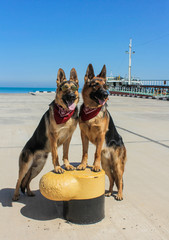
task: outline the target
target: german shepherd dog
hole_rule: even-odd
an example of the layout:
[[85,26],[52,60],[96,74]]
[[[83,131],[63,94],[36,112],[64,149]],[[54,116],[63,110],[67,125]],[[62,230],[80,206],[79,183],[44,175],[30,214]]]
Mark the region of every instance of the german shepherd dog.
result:
[[68,158],[68,154],[69,146],[71,139],[73,133],[77,125],[78,121],[78,111],[77,106],[79,99],[78,91],[79,85],[76,70],[73,68],[70,73],[70,79],[71,80],[67,81],[64,71],[61,69],[58,70],[57,79],[57,87],[55,100],[49,105],[49,108],[43,116],[40,122],[33,135],[26,144],[21,152],[19,159],[19,176],[13,198],[15,201],[19,199],[19,189],[21,186],[21,190],[24,194],[26,187],[28,196],[34,196],[34,193],[30,189],[30,183],[32,179],[38,175],[44,166],[49,152],[53,153],[52,154],[52,159],[54,167],[54,171],[57,173],[63,173],[64,171],[59,164],[58,157],[57,148],[63,144],[63,159],[64,165],[66,170],[74,170],[75,168],[69,163]]
[[[106,68],[104,64],[101,73],[95,77],[93,67],[91,64],[89,64],[86,73],[84,80],[85,80],[84,86],[82,90],[83,104],[81,107],[80,112],[79,123],[81,131],[81,135],[83,148],[82,159],[81,164],[76,168],[80,170],[85,169],[87,165],[88,153],[88,149],[89,141],[96,145],[96,149],[94,161],[93,165],[92,170],[96,172],[100,171],[100,162],[104,170],[109,179],[110,184],[109,191],[106,195],[111,196],[113,192],[113,186],[115,181],[118,191],[116,198],[118,201],[123,199],[122,191],[123,187],[123,178],[124,168],[126,160],[126,149],[124,145],[123,141],[121,137],[118,133],[116,129],[111,116],[107,109],[107,105],[108,95],[106,85]],[[102,148],[105,141],[106,146],[103,150]]]

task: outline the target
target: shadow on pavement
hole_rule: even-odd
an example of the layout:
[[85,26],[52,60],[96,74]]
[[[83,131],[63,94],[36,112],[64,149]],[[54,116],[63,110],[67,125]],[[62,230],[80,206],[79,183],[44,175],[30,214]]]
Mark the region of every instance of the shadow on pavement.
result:
[[21,192],[20,198],[18,201],[14,202],[12,201],[12,197],[14,192],[14,189],[9,188],[5,188],[5,189],[0,190],[0,201],[3,207],[13,207],[13,203],[21,203],[24,204],[20,211],[23,216],[36,220],[44,221],[45,220],[50,220],[58,218],[62,218],[63,220],[63,202],[59,201],[58,202],[52,201],[47,199],[42,196],[39,190],[33,192],[37,195],[33,197],[29,197],[25,194],[24,196]]

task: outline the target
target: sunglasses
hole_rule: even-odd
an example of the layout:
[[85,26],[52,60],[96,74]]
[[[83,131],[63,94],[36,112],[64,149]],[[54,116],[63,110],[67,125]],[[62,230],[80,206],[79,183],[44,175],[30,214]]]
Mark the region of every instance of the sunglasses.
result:
[[70,86],[69,84],[64,84],[61,88],[62,91],[65,92],[69,89],[70,89],[74,92],[78,90],[77,86],[73,85]]

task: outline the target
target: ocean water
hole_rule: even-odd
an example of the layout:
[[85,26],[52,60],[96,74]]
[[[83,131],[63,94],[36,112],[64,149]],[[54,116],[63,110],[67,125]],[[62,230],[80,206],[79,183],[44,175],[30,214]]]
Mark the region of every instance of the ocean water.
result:
[[56,88],[40,88],[36,87],[38,88],[34,88],[28,87],[30,88],[15,87],[0,87],[0,93],[26,93],[30,92],[43,91],[50,91],[48,92],[53,91],[55,92],[56,90]]
[[[0,93],[26,93],[40,91],[44,92],[42,91],[52,92],[50,91],[55,92],[56,90],[56,88],[40,88],[36,87],[38,88],[34,88],[28,87],[30,88],[13,87],[0,87]],[[79,92],[81,92],[81,88],[79,88]]]

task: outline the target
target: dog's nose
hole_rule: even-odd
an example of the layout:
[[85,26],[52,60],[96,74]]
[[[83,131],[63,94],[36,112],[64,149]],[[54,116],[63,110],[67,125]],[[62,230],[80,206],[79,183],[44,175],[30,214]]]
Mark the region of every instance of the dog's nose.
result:
[[76,97],[74,93],[71,93],[67,94],[67,98],[69,101],[73,101],[77,98]]
[[104,90],[101,90],[101,94],[103,99],[106,99],[108,96],[108,92]]

